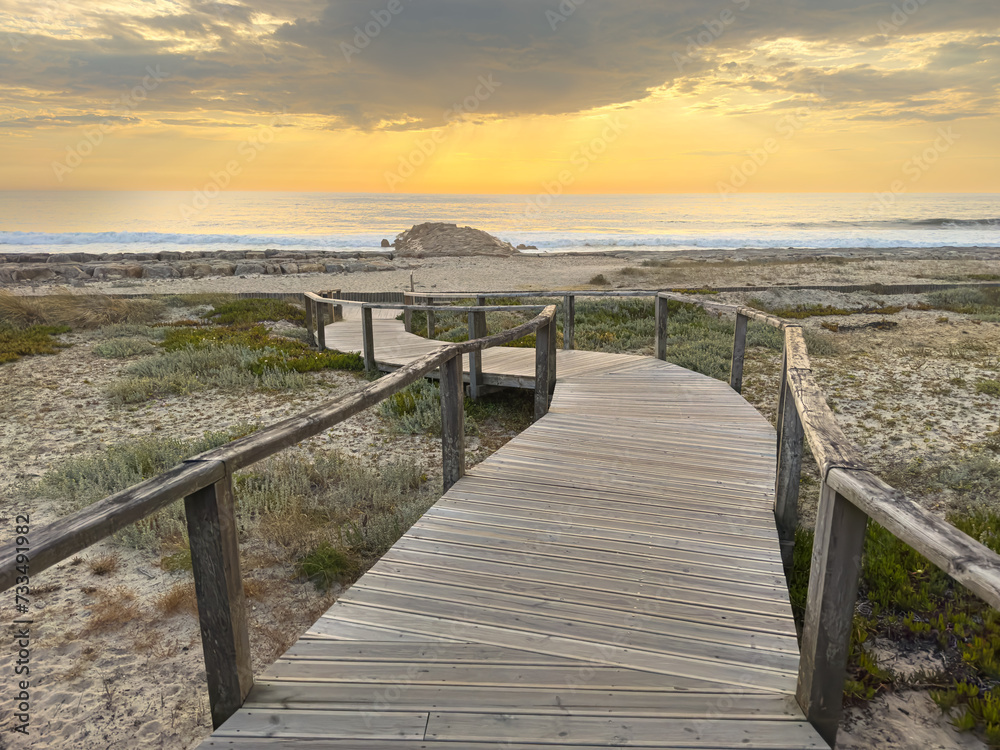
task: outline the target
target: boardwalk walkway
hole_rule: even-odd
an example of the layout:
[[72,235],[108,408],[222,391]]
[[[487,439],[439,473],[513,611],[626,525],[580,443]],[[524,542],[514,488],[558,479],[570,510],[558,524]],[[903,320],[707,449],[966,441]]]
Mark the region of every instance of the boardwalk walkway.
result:
[[[201,746],[205,748],[510,748],[629,746],[656,748],[825,748],[826,744],[805,720],[793,697],[799,656],[772,515],[775,431],[751,406],[725,384],[648,357],[559,351],[557,388],[549,413],[467,474],[279,660],[258,679],[243,708]],[[377,320],[376,357],[387,366],[400,365],[436,344],[405,333],[397,321]],[[483,357],[487,383],[510,377],[533,380],[533,352],[491,350]],[[349,320],[327,327],[328,346],[357,351],[361,326]]]

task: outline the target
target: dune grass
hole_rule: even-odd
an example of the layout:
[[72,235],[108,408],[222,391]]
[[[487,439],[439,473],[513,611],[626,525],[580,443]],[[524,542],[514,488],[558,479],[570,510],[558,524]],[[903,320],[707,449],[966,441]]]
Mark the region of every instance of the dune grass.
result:
[[160,319],[166,306],[160,301],[147,299],[116,298],[101,294],[60,292],[36,296],[17,295],[5,290],[0,290],[0,321],[20,328],[36,325],[68,326],[75,330],[97,328],[117,323],[150,323]]

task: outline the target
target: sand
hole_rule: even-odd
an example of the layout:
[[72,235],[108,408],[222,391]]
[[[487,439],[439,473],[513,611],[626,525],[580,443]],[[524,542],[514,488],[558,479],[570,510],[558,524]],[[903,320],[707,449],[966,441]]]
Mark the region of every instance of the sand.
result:
[[[186,609],[164,617],[154,607],[157,597],[190,580],[189,574],[162,571],[158,555],[124,550],[105,542],[54,568],[32,577],[33,598],[31,738],[0,734],[0,746],[48,748],[191,748],[210,732],[200,639],[194,614]],[[55,356],[33,358],[2,366],[0,440],[6,459],[0,467],[0,514],[7,520],[28,509],[35,529],[66,510],[54,502],[27,497],[22,486],[62,459],[95,451],[100,445],[158,432],[190,438],[250,417],[269,423],[359,385],[351,375],[324,372],[317,387],[293,396],[234,396],[209,392],[157,401],[133,410],[112,407],[100,393],[124,365],[92,356],[88,334],[72,334],[73,347]],[[934,389],[944,380],[962,377],[967,383],[995,372],[996,360],[952,358],[953,350],[996,344],[998,324],[973,324],[967,316],[906,312],[894,317],[901,327],[891,332],[868,331],[841,335],[843,357],[815,360],[818,377],[838,406],[843,426],[876,466],[969,443],[996,429],[996,404],[966,388]],[[923,283],[997,271],[996,260],[943,250],[895,258],[884,252],[869,258],[845,258],[842,253],[811,263],[773,264],[764,255],[749,263],[732,263],[716,252],[677,259],[666,267],[638,268],[642,256],[516,256],[409,260],[417,291],[688,287],[781,283]],[[245,549],[244,567],[254,582],[250,607],[255,672],[271,662],[330,605],[338,591],[322,596],[286,567],[265,564]],[[986,747],[967,735],[958,737],[923,692],[892,694],[846,713],[839,748]],[[85,290],[141,294],[209,291],[408,290],[411,268],[383,272],[88,283]],[[432,439],[389,436],[375,413],[369,411],[302,445],[301,450],[333,445],[361,457],[396,454],[420,457],[430,472],[438,471],[438,447]],[[776,382],[776,356],[747,366],[748,396],[767,413]],[[125,621],[111,629],[88,632],[88,622],[110,602],[125,604]],[[118,557],[117,570],[103,576],[93,572],[89,562],[108,554]],[[786,291],[779,300],[844,301],[841,297]],[[5,677],[0,692],[7,707],[12,681]],[[608,286],[587,286],[597,273],[606,276]],[[2,614],[11,620],[10,595],[6,595]],[[858,323],[867,315],[840,321]]]

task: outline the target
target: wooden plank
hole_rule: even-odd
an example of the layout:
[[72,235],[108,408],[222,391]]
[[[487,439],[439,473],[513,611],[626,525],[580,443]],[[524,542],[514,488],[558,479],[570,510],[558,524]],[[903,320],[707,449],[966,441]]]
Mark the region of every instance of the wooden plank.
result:
[[465,474],[465,443],[464,398],[461,374],[461,358],[456,356],[442,363],[440,370],[440,384],[442,423],[443,482],[445,493]]
[[[480,398],[483,385],[483,352],[469,352],[469,395],[475,401]],[[480,310],[468,312],[468,329],[469,339],[479,339],[487,336],[487,328],[486,313]]]
[[775,519],[780,541],[782,559],[787,575],[792,571],[795,536],[798,526],[798,501],[803,451],[803,427],[797,411],[789,400],[783,400],[783,411],[778,413],[778,421],[782,425],[780,434],[776,476],[775,497]]
[[655,321],[654,348],[655,356],[658,360],[666,361],[666,350],[668,342],[668,312],[667,299],[660,295],[656,295],[654,307]]
[[449,713],[495,712],[545,715],[557,712],[565,716],[648,716],[683,719],[704,713],[706,705],[717,703],[726,705],[726,719],[748,721],[771,720],[801,720],[801,713],[791,697],[747,692],[678,692],[668,696],[659,690],[619,690],[589,685],[584,676],[567,671],[564,683],[547,686],[524,685],[500,687],[457,684],[437,685],[354,682],[292,682],[271,680],[258,682],[248,699],[248,706],[257,710],[287,707],[291,709],[384,710],[391,706],[393,711],[438,711],[446,706]]
[[424,738],[428,716],[426,712],[360,712],[356,710],[336,711],[331,710],[315,711],[287,710],[244,710],[235,715],[214,733],[216,738],[242,738],[255,735],[268,738],[307,739],[362,739],[385,741],[394,740],[420,740]]
[[213,726],[218,728],[239,709],[253,684],[253,678],[244,591],[241,573],[234,499],[230,475],[226,476],[216,483],[185,497],[185,509],[209,694]]
[[625,719],[613,718],[544,716],[491,713],[431,713],[426,732],[426,739],[459,742],[491,740],[498,743],[544,738],[556,744],[583,742],[598,745],[668,748],[756,748],[799,750],[807,748],[825,748],[805,722],[771,721],[732,721],[719,718],[695,720],[652,719],[641,717]]
[[374,340],[374,335],[372,319],[372,309],[366,306],[362,308],[362,347],[365,369],[368,372],[373,372],[377,370]]
[[564,326],[563,330],[564,342],[563,350],[573,350],[575,337],[575,295],[566,295],[563,302],[564,318]]
[[737,314],[734,338],[733,356],[731,365],[730,384],[731,388],[738,393],[742,393],[743,372],[746,349],[747,317],[742,314]]
[[550,362],[550,346],[549,341],[550,329],[547,325],[536,330],[535,365],[534,415],[536,421],[542,418],[548,411],[550,399],[548,390],[549,374],[550,368],[554,366],[554,362]]
[[801,648],[801,659],[796,697],[807,718],[831,747],[835,746],[843,699],[843,692],[868,517],[824,481],[821,487]]

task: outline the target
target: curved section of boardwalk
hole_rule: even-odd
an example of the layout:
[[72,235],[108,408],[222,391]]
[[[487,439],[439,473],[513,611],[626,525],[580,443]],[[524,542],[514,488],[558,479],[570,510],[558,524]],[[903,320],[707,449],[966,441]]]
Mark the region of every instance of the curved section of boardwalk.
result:
[[[799,655],[772,516],[775,432],[755,410],[725,384],[651,358],[559,351],[559,378],[550,413],[469,472],[258,681],[244,706],[202,747],[409,748],[518,748],[620,746],[659,748],[822,748],[826,745],[804,719],[793,697]],[[326,336],[331,347],[357,349],[339,342],[353,326],[331,325]],[[592,359],[593,370],[565,366],[581,353]],[[397,339],[418,357],[419,342]],[[383,338],[382,356],[394,359]]]

